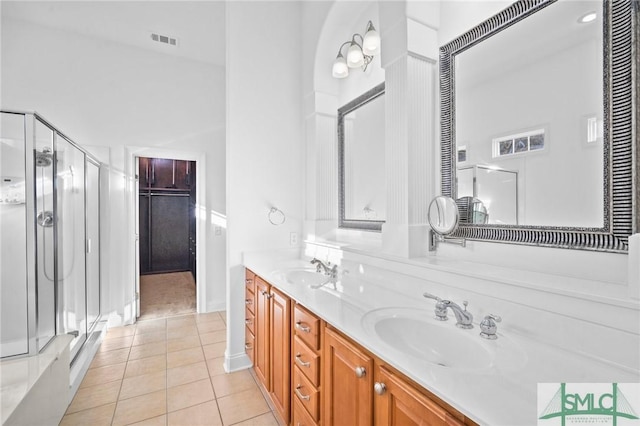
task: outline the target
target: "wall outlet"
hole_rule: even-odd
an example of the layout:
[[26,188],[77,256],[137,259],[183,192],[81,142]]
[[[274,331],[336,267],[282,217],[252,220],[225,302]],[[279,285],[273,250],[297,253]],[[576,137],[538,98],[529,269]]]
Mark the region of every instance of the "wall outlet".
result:
[[298,243],[298,237],[296,232],[291,232],[290,235],[290,245],[293,246],[297,245]]

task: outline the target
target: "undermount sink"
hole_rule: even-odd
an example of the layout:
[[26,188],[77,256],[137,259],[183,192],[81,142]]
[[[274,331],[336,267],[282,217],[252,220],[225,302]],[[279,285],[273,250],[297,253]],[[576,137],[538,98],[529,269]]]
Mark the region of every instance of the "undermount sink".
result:
[[276,272],[289,284],[305,285],[313,287],[323,284],[329,281],[330,277],[324,274],[318,272],[314,269],[306,268],[294,268]]
[[514,342],[501,336],[496,340],[487,340],[480,337],[478,326],[471,329],[461,329],[455,326],[455,318],[451,318],[447,321],[436,321],[432,310],[409,308],[383,308],[366,313],[362,319],[362,324],[366,331],[379,339],[390,349],[419,361],[442,367],[463,370],[485,370],[494,366],[513,367],[523,364],[526,358],[524,354]]

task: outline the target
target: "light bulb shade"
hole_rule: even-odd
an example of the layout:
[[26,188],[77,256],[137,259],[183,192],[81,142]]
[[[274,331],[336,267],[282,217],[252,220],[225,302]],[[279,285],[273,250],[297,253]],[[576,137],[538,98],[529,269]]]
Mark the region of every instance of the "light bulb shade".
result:
[[378,54],[380,47],[380,37],[376,30],[371,26],[369,30],[366,33],[363,40],[363,46],[362,50],[365,55],[372,56]]
[[344,78],[348,76],[349,70],[345,58],[340,53],[333,63],[332,74],[334,78]]
[[352,42],[348,50],[347,55],[347,64],[350,68],[354,68],[361,67],[364,63],[364,55],[360,47],[356,42]]

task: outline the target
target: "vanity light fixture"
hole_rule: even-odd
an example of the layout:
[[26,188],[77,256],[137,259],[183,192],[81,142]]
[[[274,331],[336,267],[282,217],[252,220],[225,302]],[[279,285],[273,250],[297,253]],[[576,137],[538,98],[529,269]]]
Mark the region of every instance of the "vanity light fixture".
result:
[[[361,67],[364,72],[373,59],[374,55],[378,53],[380,48],[380,37],[371,21],[368,21],[364,37],[357,33],[353,34],[351,40],[347,41],[340,46],[337,56],[333,63],[332,72],[333,77],[338,78],[346,78],[349,74],[349,68],[356,68]],[[346,60],[342,52],[343,48],[348,45]]]
[[597,13],[593,11],[592,11],[583,15],[578,19],[578,23],[588,23],[594,21],[597,17]]

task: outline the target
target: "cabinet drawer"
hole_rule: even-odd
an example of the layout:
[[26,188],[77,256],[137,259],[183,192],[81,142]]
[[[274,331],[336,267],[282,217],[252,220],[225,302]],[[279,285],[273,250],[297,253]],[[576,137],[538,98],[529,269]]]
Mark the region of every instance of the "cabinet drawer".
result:
[[319,424],[313,420],[313,419],[302,405],[297,399],[294,399],[293,405],[292,426],[316,426]]
[[251,313],[255,313],[255,299],[254,292],[249,290],[248,287],[245,292],[245,303],[246,307]]
[[298,367],[294,367],[294,371],[293,390],[295,395],[294,402],[297,401],[304,407],[312,419],[316,422],[319,420],[320,393],[300,371]]
[[253,335],[255,335],[255,318],[254,313],[250,310],[248,306],[247,307],[245,311],[245,323],[246,327],[250,330]]
[[294,321],[295,335],[299,336],[310,348],[316,351],[320,349],[320,320],[315,316],[299,305],[296,305],[294,311]]
[[295,336],[294,339],[293,357],[294,363],[314,386],[318,387],[320,383],[320,356],[305,345],[299,336]]
[[255,339],[254,335],[251,330],[247,327],[245,329],[245,350],[252,363],[254,362],[255,348]]

